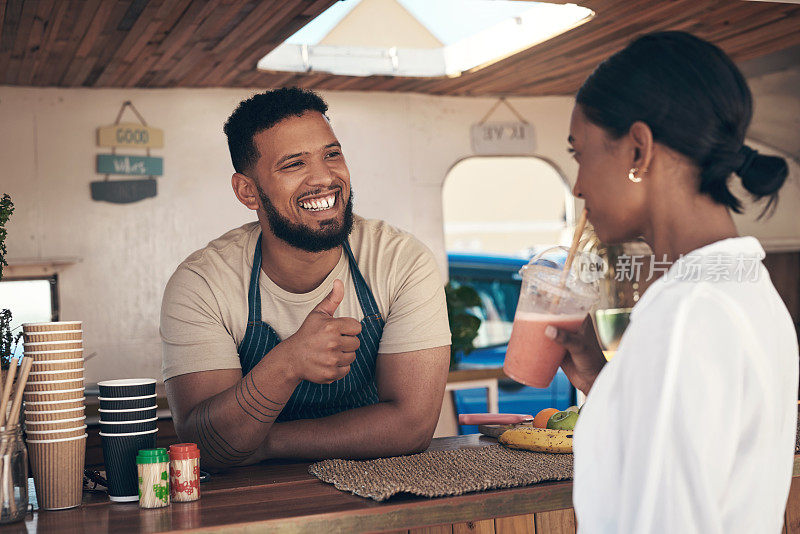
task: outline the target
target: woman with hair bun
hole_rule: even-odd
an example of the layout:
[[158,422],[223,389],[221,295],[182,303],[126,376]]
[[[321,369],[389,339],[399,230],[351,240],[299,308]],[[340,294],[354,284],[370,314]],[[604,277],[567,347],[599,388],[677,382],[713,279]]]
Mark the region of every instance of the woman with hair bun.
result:
[[573,500],[581,533],[729,533],[780,532],[792,474],[797,415],[798,381],[798,346],[794,326],[762,263],[764,251],[755,237],[739,237],[730,212],[741,212],[741,203],[729,189],[735,173],[753,198],[767,198],[765,212],[774,206],[788,172],[784,159],[760,154],[743,142],[752,114],[752,96],[742,75],[730,59],[717,47],[682,31],[645,34],[602,63],[579,89],[571,122],[569,142],[580,169],[573,193],[584,200],[588,216],[601,240],[610,244],[643,237],[667,272],[646,291],[633,310],[630,324],[613,359],[607,365],[589,320],[577,335],[549,326],[547,334],[569,350],[562,367],[573,384],[588,395],[574,435],[575,466]]

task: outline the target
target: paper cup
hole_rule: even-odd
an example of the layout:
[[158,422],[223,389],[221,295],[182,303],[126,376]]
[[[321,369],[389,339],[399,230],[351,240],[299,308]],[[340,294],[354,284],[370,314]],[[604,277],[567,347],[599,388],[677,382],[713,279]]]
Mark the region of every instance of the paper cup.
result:
[[140,408],[148,408],[156,405],[156,394],[137,397],[119,398],[115,399],[111,398],[98,397],[100,404],[100,409],[107,410],[120,410]]
[[123,434],[144,432],[151,431],[157,428],[157,418],[154,417],[149,420],[143,421],[125,421],[111,422],[100,420],[100,432],[104,434]]
[[133,379],[125,379],[102,381],[98,383],[99,391],[99,397],[104,398],[120,398],[146,396],[155,394],[155,390],[156,380],[151,378],[135,378]]
[[26,426],[26,434],[29,439],[39,440],[46,439],[55,439],[84,436],[87,425],[85,425],[75,427],[57,430],[29,430]]
[[77,388],[56,390],[50,391],[26,391],[23,393],[23,397],[26,402],[45,402],[63,400],[72,400],[84,398],[84,387],[79,387]]
[[30,343],[23,343],[23,349],[26,354],[35,354],[47,352],[71,350],[83,349],[83,340],[69,340],[67,341],[42,342]]
[[80,330],[82,329],[82,321],[61,321],[59,322],[24,323],[22,326],[25,333],[38,332],[67,331]]
[[24,408],[26,412],[28,411],[33,412],[58,410],[74,408],[83,408],[85,403],[85,397],[81,397],[77,399],[71,399],[56,401],[25,401]]
[[25,341],[28,343],[41,343],[57,341],[82,341],[82,330],[71,330],[69,331],[43,332],[24,333]]
[[83,369],[84,359],[80,357],[75,358],[60,359],[48,360],[35,360],[32,362],[31,373],[46,371],[61,371]]
[[107,479],[108,483],[108,493],[111,500],[120,501],[138,501],[138,476],[136,462],[136,456],[139,450],[155,448],[157,430],[152,430],[144,433],[108,434],[100,433]]
[[25,391],[31,392],[46,391],[57,391],[74,389],[83,387],[83,378],[77,379],[67,379],[42,381],[28,382],[26,385]]
[[46,431],[70,429],[81,427],[86,428],[85,422],[86,416],[76,418],[52,421],[31,421],[26,419],[25,423],[26,431],[28,434],[32,431]]
[[157,407],[154,406],[150,408],[129,410],[108,410],[100,409],[99,412],[101,422],[125,422],[147,420],[156,418]]
[[77,348],[79,349],[70,349],[50,351],[32,352],[25,352],[25,356],[33,358],[34,364],[37,363],[42,364],[48,361],[56,361],[76,359],[83,359],[83,349]]
[[28,439],[26,443],[30,460],[39,507],[47,510],[55,510],[75,507],[81,505],[82,498],[83,475],[87,434],[76,437],[60,437],[48,439]]
[[84,407],[77,407],[79,408],[57,409],[52,410],[30,411],[26,410],[24,413],[26,421],[52,421],[76,418],[84,415]]
[[84,368],[82,367],[78,369],[64,370],[54,370],[30,371],[28,378],[28,382],[37,382],[59,380],[82,379],[84,375]]

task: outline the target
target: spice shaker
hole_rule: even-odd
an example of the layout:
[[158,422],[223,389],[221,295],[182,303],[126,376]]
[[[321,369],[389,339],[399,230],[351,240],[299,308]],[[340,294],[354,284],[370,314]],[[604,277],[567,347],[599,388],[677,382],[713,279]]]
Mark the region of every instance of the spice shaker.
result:
[[156,508],[168,506],[170,502],[169,479],[169,457],[166,449],[162,448],[155,449],[143,449],[139,451],[136,460],[138,473],[139,493],[139,504],[141,508]]
[[187,502],[194,501],[200,498],[199,474],[199,466],[200,452],[196,444],[192,443],[172,444],[169,449],[170,465],[170,484],[172,500],[176,502]]

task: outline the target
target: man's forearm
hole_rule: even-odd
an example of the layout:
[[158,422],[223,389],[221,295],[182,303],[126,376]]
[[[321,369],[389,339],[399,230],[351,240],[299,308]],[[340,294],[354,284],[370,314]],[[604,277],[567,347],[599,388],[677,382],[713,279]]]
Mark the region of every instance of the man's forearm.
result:
[[279,358],[266,358],[249,373],[228,389],[199,403],[178,426],[181,438],[195,441],[200,448],[206,465],[212,468],[223,468],[255,462],[253,457],[292,393],[296,385],[286,375],[281,367]]
[[256,455],[258,460],[273,458],[365,458],[386,457],[418,452],[427,448],[438,420],[438,411],[434,419],[429,413],[421,417],[410,414],[400,406],[389,401],[341,412],[325,418],[300,420],[275,424]]

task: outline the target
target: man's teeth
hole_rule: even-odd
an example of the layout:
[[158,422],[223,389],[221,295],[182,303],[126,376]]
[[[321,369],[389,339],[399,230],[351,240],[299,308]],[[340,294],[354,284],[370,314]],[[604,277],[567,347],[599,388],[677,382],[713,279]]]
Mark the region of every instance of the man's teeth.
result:
[[335,204],[336,196],[335,194],[330,196],[317,199],[308,200],[304,201],[300,201],[299,204],[302,208],[311,211],[321,211],[326,210],[332,208]]

